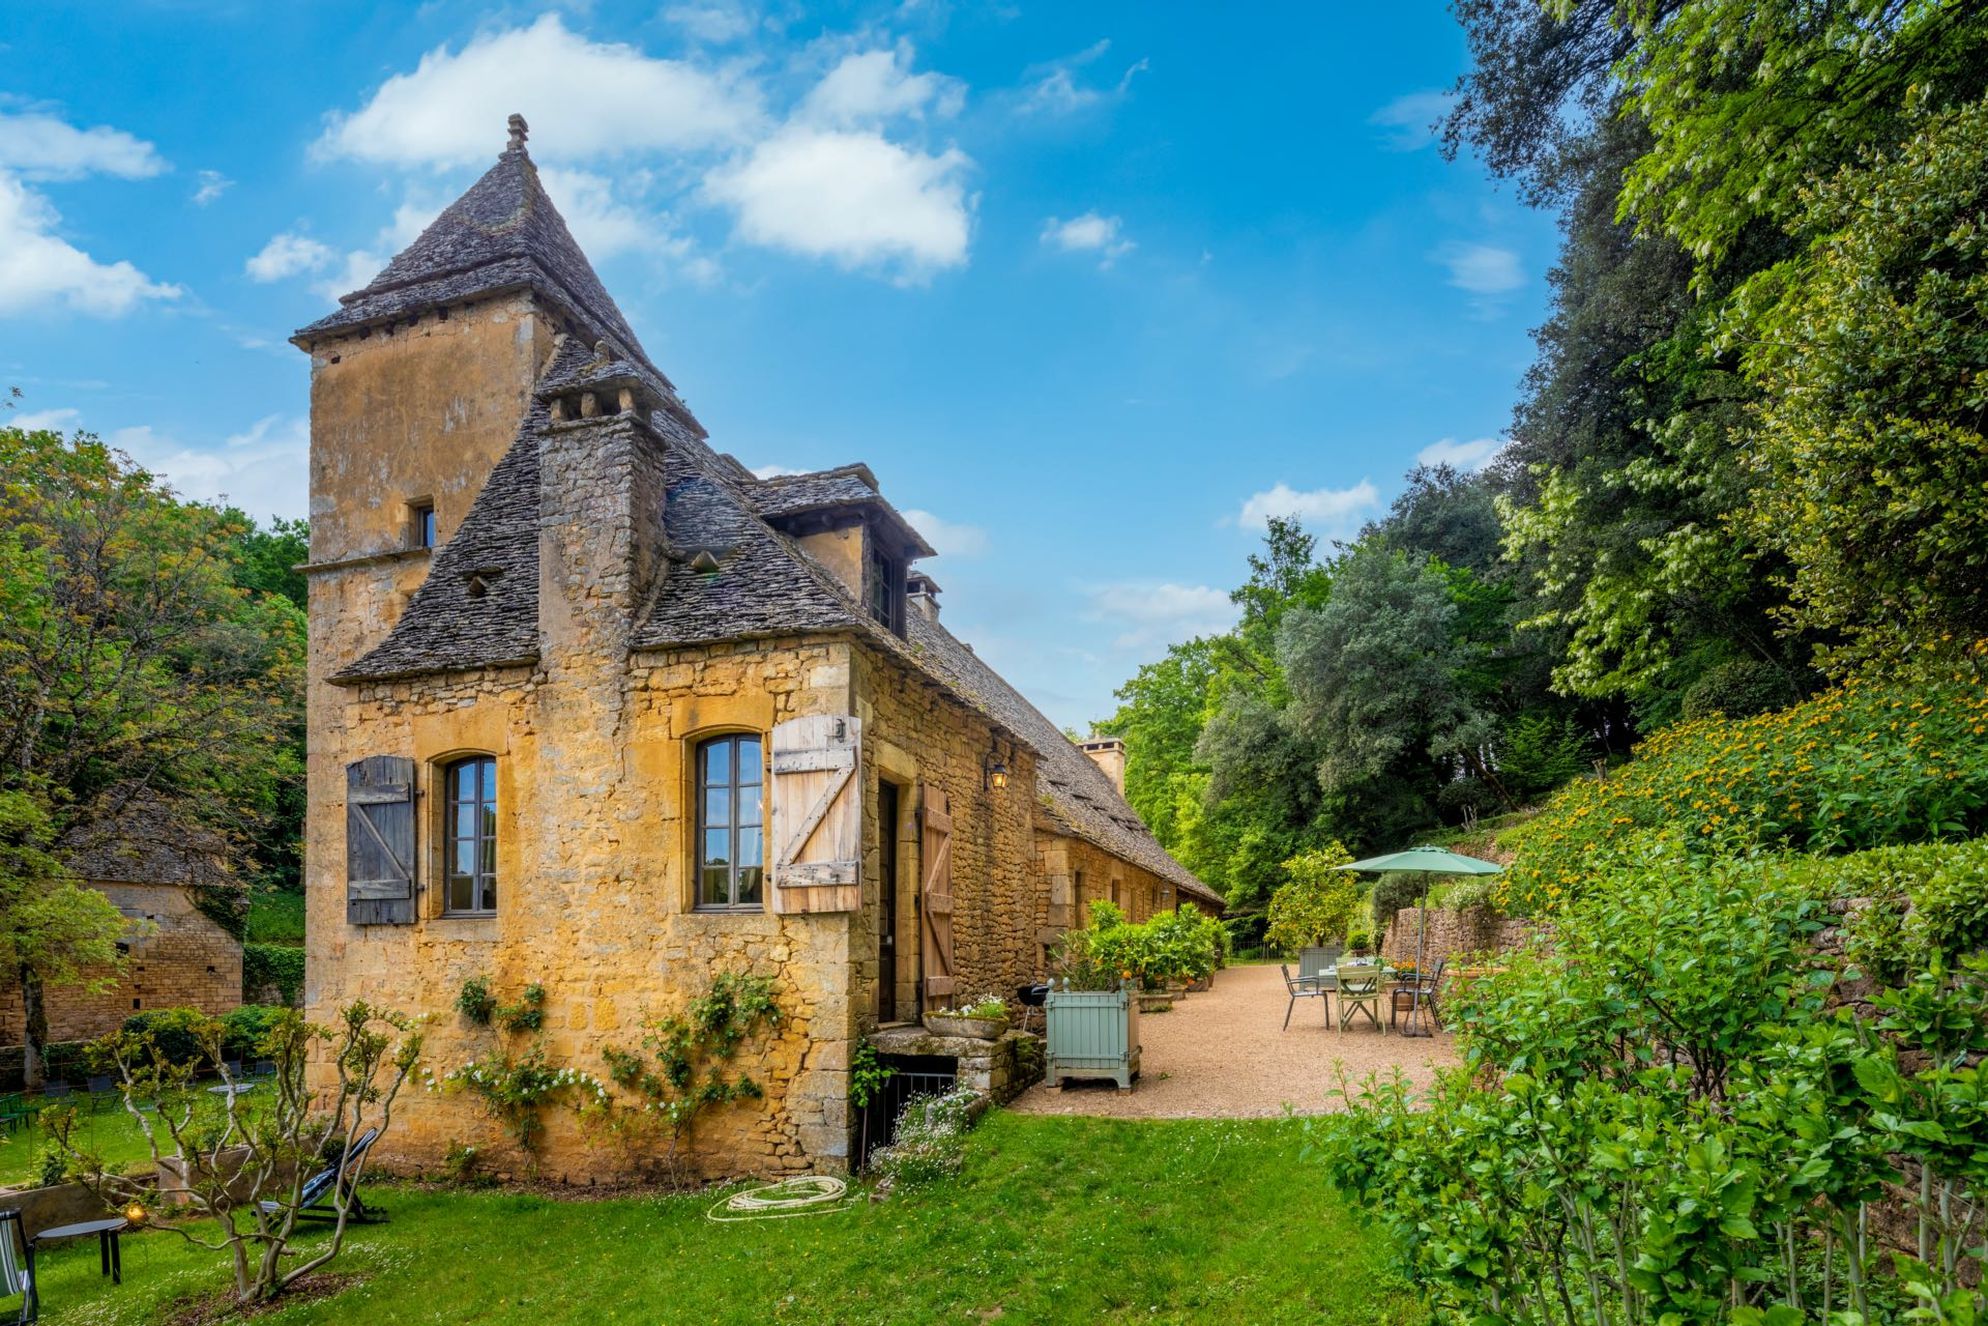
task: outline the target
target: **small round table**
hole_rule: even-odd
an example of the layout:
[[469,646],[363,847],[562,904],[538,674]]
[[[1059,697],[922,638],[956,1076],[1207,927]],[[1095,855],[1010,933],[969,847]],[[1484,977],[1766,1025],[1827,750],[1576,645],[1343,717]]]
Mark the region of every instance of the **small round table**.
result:
[[110,1276],[115,1284],[121,1284],[121,1253],[119,1239],[120,1233],[129,1227],[129,1221],[121,1216],[48,1228],[39,1233],[30,1241],[38,1245],[45,1241],[84,1237],[93,1234],[99,1236],[101,1268],[100,1274]]

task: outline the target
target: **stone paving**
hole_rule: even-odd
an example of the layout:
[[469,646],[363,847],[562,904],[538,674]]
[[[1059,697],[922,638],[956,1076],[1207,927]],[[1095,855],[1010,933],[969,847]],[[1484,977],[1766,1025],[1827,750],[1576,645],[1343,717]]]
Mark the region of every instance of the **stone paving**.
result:
[[1335,1064],[1343,1066],[1350,1082],[1399,1067],[1417,1087],[1429,1085],[1437,1068],[1458,1062],[1452,1036],[1442,1032],[1429,1039],[1377,1033],[1362,1020],[1343,1033],[1325,1024],[1324,1000],[1300,1000],[1287,1030],[1281,1029],[1288,1001],[1279,968],[1274,964],[1231,967],[1217,974],[1212,990],[1188,996],[1168,1012],[1141,1016],[1142,1076],[1133,1092],[1122,1096],[1109,1081],[1074,1083],[1062,1089],[1036,1084],[1008,1107],[1018,1112],[1136,1118],[1278,1117],[1288,1108],[1303,1114],[1337,1109]]

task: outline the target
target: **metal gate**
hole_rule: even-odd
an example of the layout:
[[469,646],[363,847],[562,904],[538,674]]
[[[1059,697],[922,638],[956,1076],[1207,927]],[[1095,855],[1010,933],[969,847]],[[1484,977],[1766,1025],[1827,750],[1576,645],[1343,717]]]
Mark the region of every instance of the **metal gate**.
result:
[[948,1056],[879,1054],[879,1065],[893,1070],[876,1095],[863,1110],[857,1161],[857,1169],[865,1168],[873,1151],[889,1144],[894,1138],[898,1118],[906,1103],[915,1097],[943,1095],[955,1089],[958,1080],[957,1059]]

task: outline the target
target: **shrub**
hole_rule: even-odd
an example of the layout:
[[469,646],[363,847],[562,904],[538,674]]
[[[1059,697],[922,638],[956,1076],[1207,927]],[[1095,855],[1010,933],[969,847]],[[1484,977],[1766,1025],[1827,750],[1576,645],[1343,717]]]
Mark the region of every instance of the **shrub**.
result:
[[1270,899],[1265,941],[1270,947],[1290,952],[1343,936],[1361,901],[1359,880],[1349,872],[1337,868],[1353,861],[1352,855],[1336,840],[1323,846],[1289,858],[1282,865],[1289,879]]
[[486,977],[478,975],[466,979],[459,989],[455,1004],[459,1013],[475,1025],[489,1026],[498,1006],[498,1002],[491,990]]
[[211,1058],[206,1049],[207,1032],[215,1021],[194,1008],[173,1008],[134,1013],[123,1022],[122,1031],[137,1045],[156,1058],[157,1064],[203,1068],[212,1067]]
[[1420,902],[1430,887],[1430,877],[1422,872],[1391,872],[1382,874],[1372,888],[1371,910],[1374,933],[1384,936],[1400,910]]
[[305,954],[301,947],[283,944],[250,942],[243,946],[243,997],[250,999],[260,998],[267,987],[275,986],[286,1004],[295,1005],[300,1001],[305,975]]
[[1156,914],[1140,925],[1127,922],[1122,908],[1103,900],[1091,903],[1089,927],[1064,932],[1051,963],[1055,975],[1077,990],[1115,990],[1123,980],[1136,980],[1145,988],[1159,988],[1174,982],[1192,983],[1210,977],[1227,953],[1227,936],[1220,922],[1202,915],[1190,902]]
[[897,1186],[912,1188],[954,1177],[963,1169],[965,1136],[971,1125],[975,1092],[959,1087],[945,1095],[911,1097],[900,1112],[892,1143],[876,1152],[870,1162],[874,1171]]
[[1589,739],[1571,719],[1535,714],[1522,717],[1507,727],[1497,751],[1497,772],[1507,794],[1514,803],[1523,803],[1561,786],[1584,773],[1588,764]]
[[1517,855],[1500,882],[1499,906],[1521,914],[1556,909],[1586,891],[1621,861],[1644,849],[1653,834],[1673,838],[1695,859],[1763,848],[1833,854],[1889,845],[1967,837],[1988,831],[1988,690],[1981,679],[1976,665],[1923,685],[1876,687],[1848,684],[1788,709],[1745,719],[1705,718],[1666,728],[1641,744],[1634,759],[1604,780],[1582,779],[1563,789],[1536,818],[1507,832],[1503,840]]
[[1722,716],[1733,719],[1749,718],[1785,707],[1797,699],[1795,688],[1781,669],[1756,659],[1738,659],[1714,666],[1684,691],[1680,713],[1685,720]]
[[224,1056],[235,1061],[269,1057],[269,1044],[272,1033],[276,1031],[288,1010],[282,1007],[247,1004],[223,1014],[220,1020],[223,1028],[222,1044]]

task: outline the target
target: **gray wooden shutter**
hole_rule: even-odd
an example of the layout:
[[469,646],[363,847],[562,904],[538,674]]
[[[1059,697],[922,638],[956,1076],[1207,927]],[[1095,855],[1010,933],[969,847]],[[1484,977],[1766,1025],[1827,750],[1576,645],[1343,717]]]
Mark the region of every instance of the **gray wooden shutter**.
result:
[[347,874],[348,922],[352,924],[411,924],[415,918],[413,875],[415,859],[414,762],[404,757],[374,756],[347,765]]

